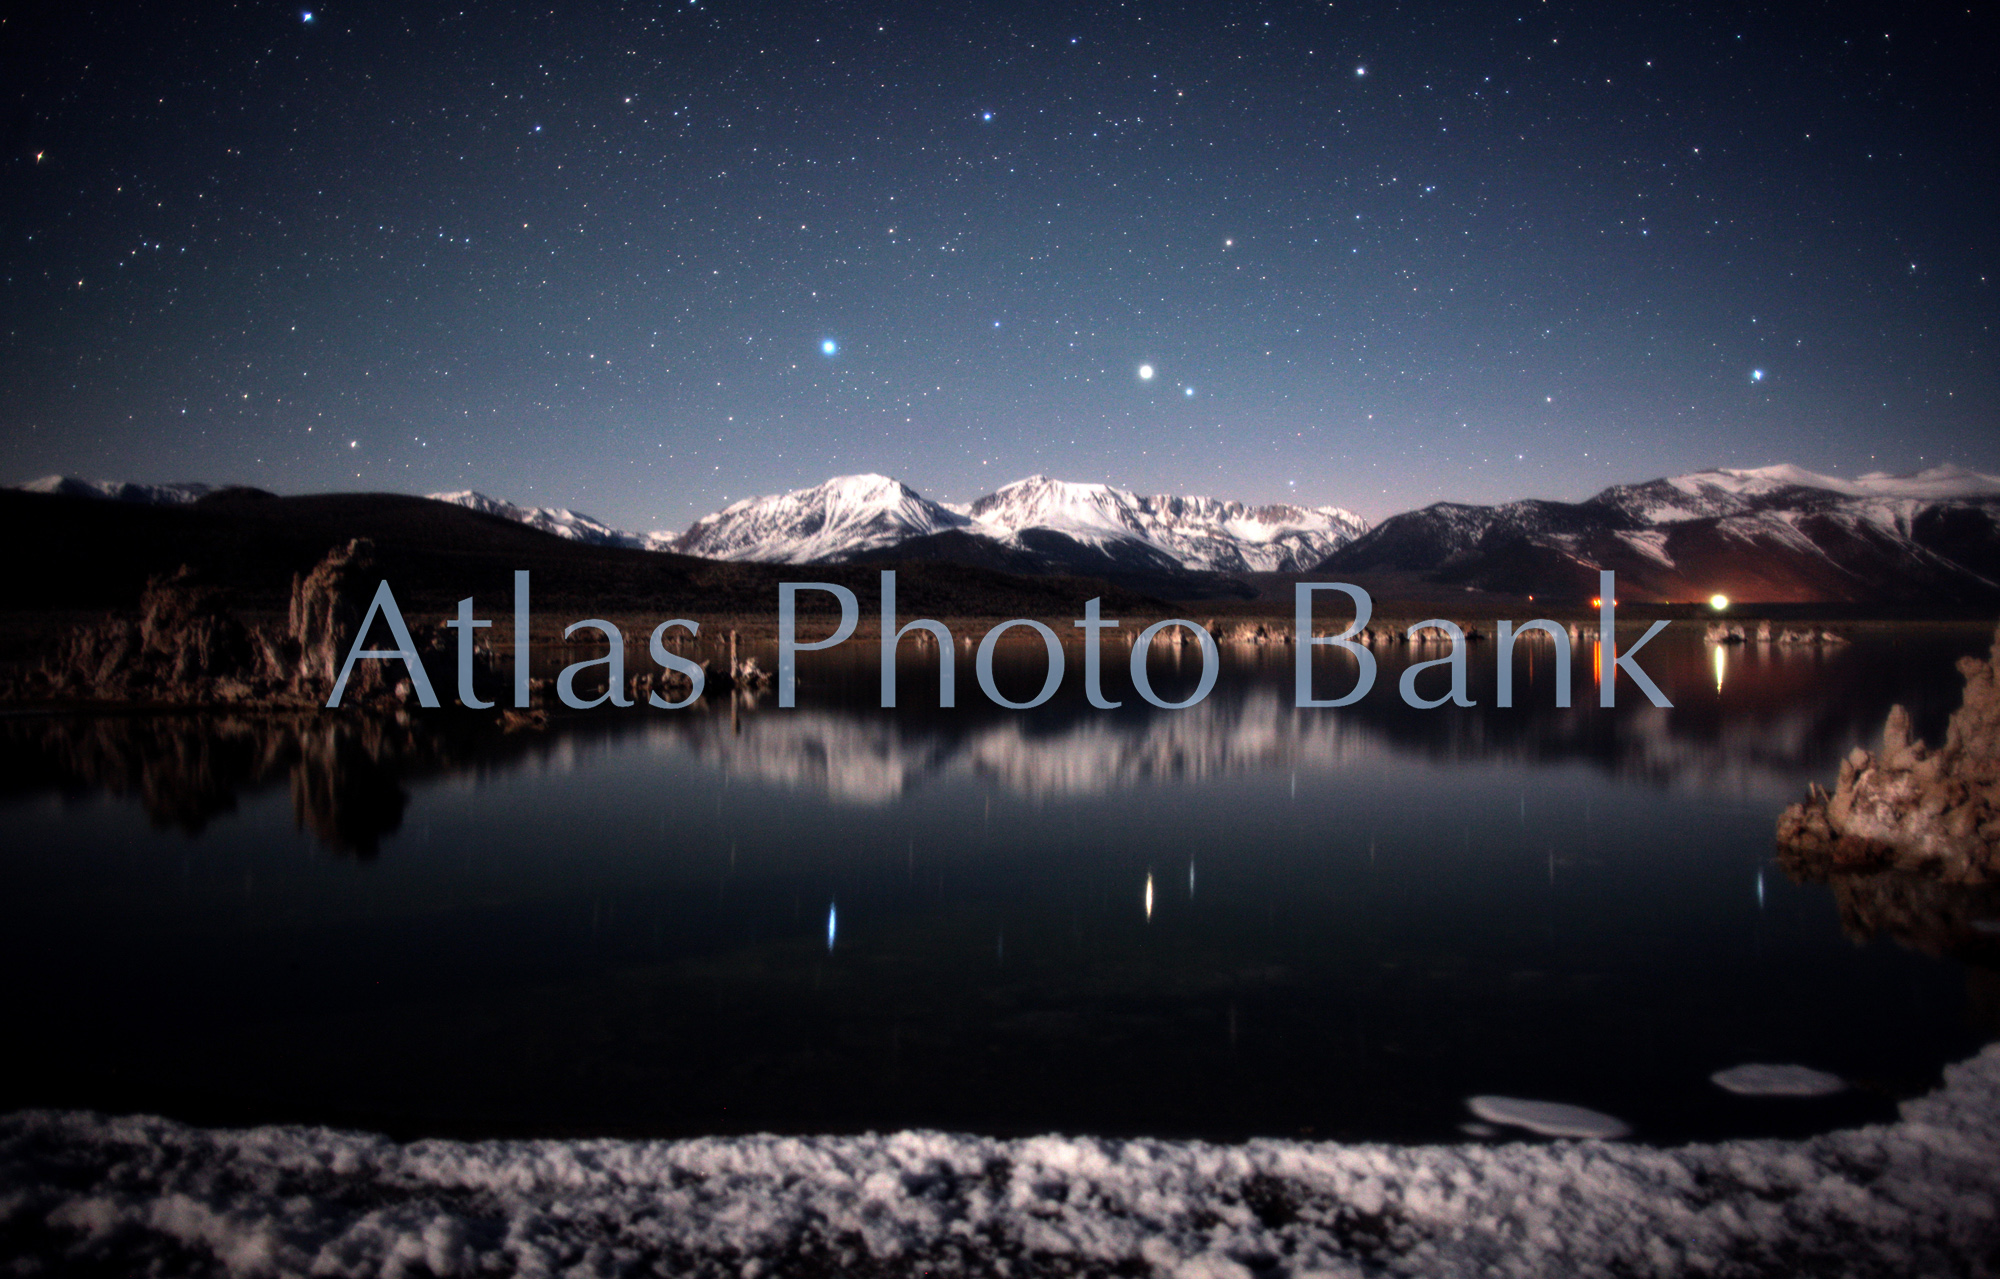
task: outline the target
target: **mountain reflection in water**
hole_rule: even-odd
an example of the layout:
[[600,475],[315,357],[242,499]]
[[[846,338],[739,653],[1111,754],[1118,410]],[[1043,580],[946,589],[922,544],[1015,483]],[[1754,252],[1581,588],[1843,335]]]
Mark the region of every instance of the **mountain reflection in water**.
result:
[[[642,734],[649,743],[683,749],[711,768],[861,804],[889,803],[929,783],[976,779],[1024,796],[1104,795],[1137,786],[1195,782],[1271,770],[1334,769],[1368,758],[1402,755],[1440,763],[1595,764],[1618,776],[1660,785],[1716,787],[1786,802],[1857,742],[1872,739],[1892,702],[1912,704],[1920,726],[1943,715],[1955,685],[1949,655],[1965,644],[1934,637],[1917,659],[1867,643],[1830,650],[1779,647],[1715,648],[1673,636],[1644,655],[1676,705],[1658,708],[1627,687],[1616,710],[1598,707],[1588,643],[1575,654],[1572,707],[1556,708],[1548,687],[1546,646],[1520,645],[1515,707],[1494,707],[1489,645],[1473,647],[1471,708],[1410,709],[1397,698],[1398,654],[1386,651],[1371,694],[1340,710],[1294,708],[1289,646],[1226,646],[1216,692],[1188,710],[1156,710],[1106,679],[1121,708],[1096,711],[1072,695],[1030,714],[999,709],[972,694],[956,710],[935,709],[935,663],[906,645],[902,710],[874,707],[873,664],[825,664],[795,710],[779,711],[768,692],[718,698],[685,713],[604,708],[558,721],[552,734],[502,733],[449,715],[277,717],[202,715],[35,716],[0,719],[7,792],[90,789],[138,797],[155,823],[197,834],[217,815],[235,810],[237,793],[289,783],[298,824],[335,850],[370,855],[400,824],[408,782],[458,770],[504,768],[530,758],[559,763],[582,741]],[[1347,689],[1355,680],[1353,661],[1331,651],[1319,654],[1317,688]],[[1040,649],[1002,648],[1002,674],[1038,667]],[[1178,650],[1159,663],[1163,689],[1188,665]]]
[[[41,1048],[0,1070],[0,1107],[49,1104],[152,1109],[208,1121],[306,1120],[459,1135],[863,1130],[916,1126],[1238,1137],[1263,1133],[1429,1140],[1454,1137],[1471,1093],[1541,1096],[1610,1110],[1651,1139],[1812,1129],[1874,1116],[1996,1028],[1994,892],[1875,878],[1796,887],[1769,863],[1774,815],[1903,702],[1931,734],[1958,700],[1954,656],[1984,648],[1981,629],[1864,634],[1845,647],[1712,649],[1671,632],[1643,660],[1677,705],[1600,708],[1582,644],[1568,710],[1551,706],[1547,648],[1521,647],[1514,709],[1494,708],[1490,643],[1473,648],[1470,709],[1411,710],[1395,694],[1406,651],[1384,651],[1373,692],[1342,710],[1293,708],[1291,649],[1226,645],[1214,693],[1183,712],[1147,708],[1107,659],[1108,710],[1089,709],[1075,683],[1034,713],[986,704],[962,655],[960,708],[935,707],[935,668],[911,645],[896,711],[878,708],[872,647],[804,658],[799,710],[747,695],[676,712],[604,708],[510,735],[466,716],[0,716],[0,818],[13,838],[0,866],[0,957],[11,980],[0,1013]],[[1798,1060],[1860,1082],[1845,1098],[1765,1110],[1718,1094],[1707,1074],[1752,1060]],[[1040,649],[1003,649],[1000,682],[1017,699],[1040,684]],[[1156,660],[1155,689],[1183,697],[1197,671],[1186,650]],[[1345,690],[1352,664],[1323,654],[1320,694]]]

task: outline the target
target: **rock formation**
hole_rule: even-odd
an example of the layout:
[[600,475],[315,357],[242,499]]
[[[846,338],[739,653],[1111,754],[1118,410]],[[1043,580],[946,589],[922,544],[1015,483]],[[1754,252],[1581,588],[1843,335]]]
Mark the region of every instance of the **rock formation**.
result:
[[[356,538],[343,547],[333,549],[309,574],[293,576],[283,654],[289,660],[288,683],[296,692],[328,696],[380,580],[373,561],[371,541]],[[386,677],[395,668],[384,662],[357,662],[342,697],[362,702],[387,691]]]
[[276,693],[285,681],[268,663],[268,640],[247,628],[224,608],[218,593],[198,583],[185,566],[175,575],[152,578],[143,594],[137,618],[115,616],[71,631],[23,691],[33,695],[164,702],[243,701]]
[[1781,860],[1792,870],[1920,869],[1957,882],[1980,883],[2000,877],[2000,682],[2000,631],[1988,659],[1962,658],[1958,666],[1967,681],[1961,707],[1951,716],[1944,745],[1934,750],[1911,738],[1910,716],[1900,705],[1891,709],[1877,752],[1856,748],[1842,764],[1835,791],[1829,795],[1815,784],[1805,802],[1787,808],[1777,823]]

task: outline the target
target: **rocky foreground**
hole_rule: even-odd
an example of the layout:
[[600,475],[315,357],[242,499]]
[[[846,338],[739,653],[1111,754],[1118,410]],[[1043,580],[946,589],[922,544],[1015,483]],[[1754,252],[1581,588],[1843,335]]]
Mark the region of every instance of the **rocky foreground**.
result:
[[1962,704],[1950,719],[1944,744],[1935,749],[1912,739],[1909,713],[1899,705],[1891,710],[1876,752],[1857,747],[1844,762],[1832,794],[1814,785],[1805,802],[1791,806],[1779,818],[1777,833],[1781,859],[1791,870],[1813,874],[1894,868],[1931,874],[1956,882],[1975,884],[2000,879],[2000,677],[2000,631],[1988,659],[1962,658],[1958,666],[1966,681]]
[[667,1142],[583,1141],[410,1142],[318,1129],[201,1130],[154,1118],[32,1111],[0,1117],[0,1248],[14,1274],[749,1276],[1155,1276],[1179,1279],[1333,1276],[1936,1276],[1993,1274],[2000,1234],[2000,1046],[1946,1071],[1940,1090],[1902,1106],[1899,1121],[1791,1142],[1739,1141],[1665,1149],[1600,1141],[1424,1147],[1257,1141],[1240,1146],[1050,1136],[1010,1141],[922,1132],[853,1137],[746,1137]]

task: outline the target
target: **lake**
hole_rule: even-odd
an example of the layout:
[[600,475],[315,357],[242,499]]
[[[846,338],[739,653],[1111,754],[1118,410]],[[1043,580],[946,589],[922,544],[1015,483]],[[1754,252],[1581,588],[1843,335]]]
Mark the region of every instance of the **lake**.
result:
[[[1134,696],[1116,645],[1104,681],[1116,711],[1085,704],[1077,649],[1056,699],[1030,712],[987,703],[961,648],[957,709],[936,708],[935,658],[907,648],[900,710],[879,708],[872,645],[801,656],[800,707],[781,711],[769,693],[672,712],[604,708],[511,736],[431,719],[10,715],[0,719],[0,946],[10,1050],[0,1072],[0,1104],[153,1111],[200,1123],[311,1122],[414,1135],[657,1135],[894,1130],[1426,1141],[1462,1140],[1468,1095],[1493,1093],[1570,1102],[1618,1115],[1645,1141],[1806,1133],[1884,1117],[2000,1030],[1995,890],[1868,879],[1796,885],[1771,861],[1774,818],[1903,702],[1934,743],[1959,695],[1955,657],[1987,648],[1983,627],[1858,628],[1848,645],[1710,647],[1682,621],[1639,658],[1676,705],[1661,710],[1625,684],[1615,710],[1598,708],[1588,642],[1574,656],[1575,707],[1553,707],[1547,644],[1518,652],[1515,708],[1493,706],[1492,644],[1473,646],[1471,707],[1415,711],[1396,699],[1397,671],[1435,651],[1385,650],[1374,692],[1347,709],[1294,709],[1290,647],[1225,645],[1214,692],[1190,710],[1154,710]],[[1847,1077],[1848,1093],[1811,1101],[1732,1097],[1707,1076],[1742,1062],[1797,1062]],[[1038,644],[1001,648],[1000,684],[1019,700],[1041,684]],[[1152,668],[1165,698],[1192,689],[1197,651],[1159,649]],[[1349,658],[1324,653],[1322,695],[1352,680]]]

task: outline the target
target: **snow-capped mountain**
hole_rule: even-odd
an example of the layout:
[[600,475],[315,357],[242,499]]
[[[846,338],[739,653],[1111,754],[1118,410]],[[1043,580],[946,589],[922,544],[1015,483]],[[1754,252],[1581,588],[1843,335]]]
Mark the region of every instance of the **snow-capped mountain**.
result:
[[1849,481],[1784,464],[1752,469],[1717,469],[1640,484],[1612,486],[1591,500],[1612,504],[1646,522],[1660,525],[1695,518],[1735,515],[1786,504],[1824,504],[1826,493],[1845,498],[1893,501],[1956,501],[2000,497],[2000,479],[1946,464],[1904,476],[1874,472]]
[[1001,540],[1016,540],[1035,530],[1047,530],[1100,549],[1119,542],[1134,542],[1159,550],[1182,568],[1215,571],[1288,571],[1311,565],[1364,532],[1369,525],[1361,517],[1338,507],[1307,508],[1281,504],[1258,507],[1200,496],[1144,496],[1103,484],[1066,482],[1035,476],[1009,484],[965,508],[980,530]]
[[615,529],[588,515],[562,508],[522,507],[472,491],[427,494],[431,500],[450,503],[481,513],[521,523],[556,536],[589,544],[625,547],[647,547],[647,537]]
[[217,486],[192,482],[182,483],[150,484],[121,481],[95,481],[72,476],[51,475],[16,486],[20,491],[155,505],[175,505],[191,503],[219,490]]
[[1849,481],[1783,465],[1748,470],[1721,469],[1608,488],[1582,503],[1524,500],[1491,507],[1444,503],[1391,517],[1317,566],[1327,572],[1412,571],[1445,582],[1516,592],[1594,594],[1599,569],[1612,569],[1635,598],[1699,599],[1716,592],[1754,600],[1984,602],[2000,596],[2000,479],[1954,467],[1938,467],[1902,477],[1876,473]]
[[878,474],[837,477],[814,487],[782,494],[746,499],[699,520],[683,534],[658,548],[709,558],[784,563],[835,562],[912,539],[973,525],[969,517],[925,498],[899,481]]
[[1142,570],[1159,572],[1281,570],[1312,564],[1366,529],[1365,520],[1337,507],[1256,506],[1204,497],[1144,496],[1110,486],[1029,477],[961,507],[930,501],[898,481],[877,475],[840,477],[809,489],[746,500],[700,520],[665,549],[715,558],[797,563],[897,557],[971,559],[1001,567],[1067,571]]

